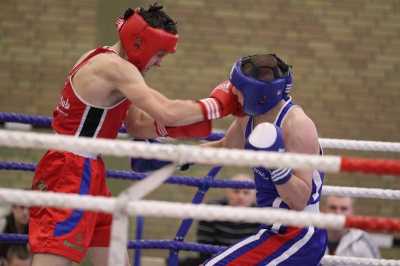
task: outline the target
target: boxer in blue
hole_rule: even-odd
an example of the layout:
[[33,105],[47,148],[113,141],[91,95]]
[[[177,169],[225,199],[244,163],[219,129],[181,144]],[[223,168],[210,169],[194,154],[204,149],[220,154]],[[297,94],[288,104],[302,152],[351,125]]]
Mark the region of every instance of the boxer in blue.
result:
[[[236,118],[226,133],[225,137],[217,141],[199,144],[204,147],[225,148],[298,153],[322,156],[323,152],[319,144],[317,130],[313,122],[299,106],[293,104],[289,95],[292,84],[292,78],[293,74],[290,70],[291,66],[284,62],[274,54],[260,54],[241,58],[235,63],[231,71],[230,80],[221,84],[226,91],[230,91],[237,96],[245,115],[238,112],[232,113]],[[317,266],[324,255],[327,238],[326,230],[312,227],[295,227],[276,224],[264,224],[251,236],[240,241],[206,261],[201,265],[210,266],[248,266],[252,265]],[[277,169],[266,169],[262,167],[254,166],[253,170],[254,174],[258,207],[269,207],[308,212],[319,213],[319,205],[324,177],[324,174],[316,170],[300,170],[287,168]],[[134,159],[131,163],[132,169],[139,171],[150,171],[158,169],[168,163],[154,159],[144,163],[142,159]]]
[[[201,144],[201,146],[298,153],[317,155],[322,155],[322,150],[319,144],[317,130],[313,122],[299,106],[293,104],[289,93],[291,88],[293,75],[290,70],[291,66],[284,62],[274,54],[261,54],[241,58],[235,63],[230,74],[230,81],[233,93],[237,95],[246,116],[236,118],[223,138],[218,141]],[[327,239],[326,230],[317,228],[311,226],[303,228],[276,224],[264,224],[251,236],[229,247],[204,263],[205,266],[222,265],[238,266],[249,265],[300,265],[317,266],[324,254]],[[316,170],[300,170],[287,168],[277,169],[267,169],[255,166],[253,167],[257,196],[257,207],[268,207],[318,213],[324,174]]]

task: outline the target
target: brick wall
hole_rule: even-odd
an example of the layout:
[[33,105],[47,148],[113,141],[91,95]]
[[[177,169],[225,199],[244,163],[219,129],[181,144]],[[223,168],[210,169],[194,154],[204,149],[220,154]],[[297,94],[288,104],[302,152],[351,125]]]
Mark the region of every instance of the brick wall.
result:
[[[398,142],[400,123],[398,116],[400,49],[400,4],[397,0],[377,1],[368,0],[358,1],[318,1],[314,0],[298,1],[263,1],[165,0],[160,2],[178,24],[180,39],[177,54],[166,57],[161,69],[153,69],[146,79],[148,84],[171,98],[196,99],[206,97],[215,86],[226,79],[233,63],[242,56],[258,53],[275,53],[293,66],[294,80],[292,91],[294,102],[300,105],[314,121],[322,138],[369,140]],[[67,74],[78,58],[85,52],[99,45],[112,45],[117,40],[113,21],[122,14],[126,7],[147,6],[145,1],[130,3],[126,1],[84,0],[41,0],[27,5],[25,1],[15,0],[4,0],[0,5],[0,111],[25,114],[50,116],[59,98],[59,94]],[[326,185],[332,185],[400,189],[400,183],[396,177],[355,174],[326,174]],[[363,215],[377,215],[397,217],[400,213],[398,201],[383,201],[359,198],[356,202],[357,213]],[[172,238],[180,221],[163,221],[147,219],[145,237],[151,239]],[[178,188],[166,184],[147,198],[177,201],[190,201],[194,192],[191,188]],[[399,159],[398,153],[344,151],[326,149],[325,154]],[[108,157],[108,168],[128,170],[126,163]],[[214,122],[214,129],[227,129],[233,118],[224,118]],[[36,153],[21,152],[21,161],[36,162],[38,157]],[[400,259],[400,252],[396,250],[383,250],[384,257]],[[184,175],[204,176],[208,170],[195,168]],[[116,194],[124,188],[118,180],[109,182]],[[220,177],[224,178],[241,169],[227,168]],[[17,173],[19,180],[28,180],[29,173]],[[144,251],[145,254],[168,254],[162,251]],[[209,197],[220,194],[224,191],[212,190]],[[9,180],[0,182],[2,187],[11,184]],[[187,240],[195,240],[192,230]],[[12,160],[3,152],[1,158]],[[6,173],[10,177],[15,173]]]
[[51,115],[52,110],[58,102],[60,92],[70,69],[84,52],[92,48],[96,35],[96,1],[92,0],[76,1],[37,1],[28,4],[24,1],[6,1],[1,2],[0,29],[1,33],[0,46],[1,51],[0,62],[1,89],[0,94],[0,110],[4,112],[11,112],[36,115]]

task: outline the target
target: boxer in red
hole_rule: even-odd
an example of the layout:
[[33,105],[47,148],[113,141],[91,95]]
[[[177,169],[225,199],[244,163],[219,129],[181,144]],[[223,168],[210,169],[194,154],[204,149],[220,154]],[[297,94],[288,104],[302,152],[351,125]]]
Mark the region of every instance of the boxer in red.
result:
[[[169,54],[175,53],[178,42],[177,27],[175,22],[164,12],[163,7],[153,4],[146,10],[140,7],[134,10],[129,8],[116,24],[120,40],[111,47],[105,46],[90,51],[81,57],[68,75],[59,103],[53,114],[52,127],[57,134],[79,137],[115,139],[123,123],[129,134],[136,138],[154,138],[161,136],[197,138],[206,137],[211,133],[211,120],[241,111],[241,107],[232,91],[219,86],[211,93],[210,97],[195,102],[169,99],[162,94],[146,85],[144,78],[152,67],[161,67],[163,58]],[[70,266],[74,261],[79,263],[86,254],[94,266],[106,265],[108,261],[108,249],[110,237],[111,215],[70,209],[56,209],[44,207],[33,207],[30,211],[30,231],[29,242],[33,258],[33,266],[55,265],[60,266]],[[111,196],[106,184],[104,163],[100,155],[78,152],[71,148],[64,151],[47,151],[37,166],[32,186],[33,190],[100,196]],[[125,264],[129,265],[128,256]]]

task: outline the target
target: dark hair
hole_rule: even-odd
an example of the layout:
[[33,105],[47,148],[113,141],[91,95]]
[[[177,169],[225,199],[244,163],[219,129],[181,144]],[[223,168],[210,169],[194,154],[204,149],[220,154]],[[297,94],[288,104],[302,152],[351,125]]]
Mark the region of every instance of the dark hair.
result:
[[[177,34],[178,32],[177,27],[177,23],[173,21],[171,17],[163,10],[163,6],[157,6],[158,1],[152,5],[150,3],[148,11],[147,9],[146,11],[143,7],[139,7],[140,12],[139,13],[144,20],[151,26],[155,28],[160,28],[164,30],[173,34]],[[128,8],[124,14],[124,18],[125,20],[131,16],[134,12],[135,11],[130,8]]]
[[246,74],[265,81],[270,82],[275,79],[284,75],[286,75],[291,65],[288,65],[285,63],[278,57],[274,54],[258,54],[253,56],[249,56],[246,60],[243,60],[242,71]]
[[[250,75],[265,81],[270,82],[275,79],[274,78],[274,74],[272,68],[277,66],[277,59],[272,56],[268,54],[259,54],[252,56],[248,62],[243,62],[242,69],[243,73]],[[254,74],[256,67],[257,67],[261,67]]]
[[[6,218],[6,226],[4,229],[3,233],[19,233],[18,231],[15,222],[16,224],[15,218],[13,213],[11,212]],[[21,225],[24,229],[24,234],[28,234],[29,232],[29,225]]]
[[[15,224],[15,221],[13,213],[11,212],[6,218],[6,225],[2,233],[19,234],[19,233]],[[5,242],[1,243],[0,241],[0,257],[6,257],[7,253],[7,251],[12,244],[10,243]],[[22,234],[29,234],[29,225],[23,226],[24,230],[23,230]]]
[[11,244],[7,251],[6,258],[6,259],[9,263],[13,260],[12,259],[16,257],[22,260],[30,259],[31,257],[31,253],[30,253],[26,244]]

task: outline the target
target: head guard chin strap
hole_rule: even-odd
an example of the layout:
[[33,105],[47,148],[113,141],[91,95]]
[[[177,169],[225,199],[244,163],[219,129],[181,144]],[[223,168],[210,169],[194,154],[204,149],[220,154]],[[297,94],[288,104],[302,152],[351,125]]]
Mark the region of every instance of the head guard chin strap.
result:
[[[144,20],[140,14],[140,7],[135,10],[129,9],[127,11],[124,17],[120,17],[116,22],[116,27],[119,32],[119,36],[123,46],[128,56],[128,60],[138,68],[141,73],[143,71],[151,57],[157,52],[164,49],[170,53],[175,53],[177,48],[178,40],[178,35],[166,31],[160,28],[156,28],[152,27]],[[127,15],[129,10],[133,12]]]
[[[255,66],[251,60],[255,55],[244,57],[236,61],[232,68],[230,75],[230,82],[242,93],[244,98],[243,109],[245,114],[253,117],[267,112],[277,105],[281,100],[287,98],[291,88],[293,73],[289,71],[290,66],[285,63],[274,54],[269,54],[277,59],[277,65],[273,67],[265,66]],[[268,82],[257,78],[261,68],[268,68],[272,70],[274,74],[274,81]],[[242,66],[247,63],[251,63],[253,66],[253,70],[250,76],[242,72]],[[279,69],[283,72],[283,76],[280,78]]]

